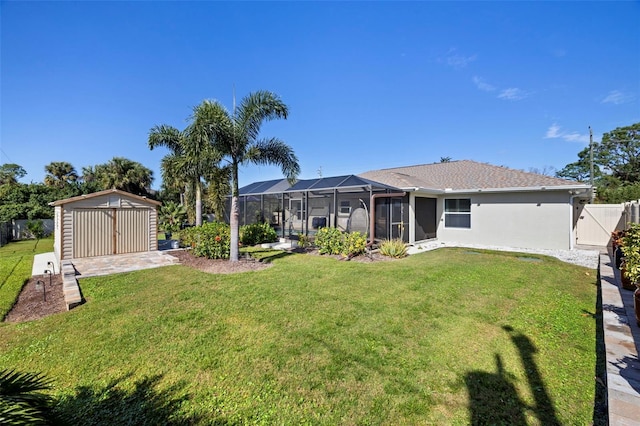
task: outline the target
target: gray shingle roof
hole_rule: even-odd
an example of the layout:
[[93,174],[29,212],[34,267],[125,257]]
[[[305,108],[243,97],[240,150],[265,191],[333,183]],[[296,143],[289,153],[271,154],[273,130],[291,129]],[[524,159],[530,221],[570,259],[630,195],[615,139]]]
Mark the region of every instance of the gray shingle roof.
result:
[[369,171],[358,176],[400,188],[420,188],[438,190],[448,189],[457,190],[499,189],[512,188],[552,187],[589,187],[576,182],[524,171],[467,160],[455,161],[393,168]]

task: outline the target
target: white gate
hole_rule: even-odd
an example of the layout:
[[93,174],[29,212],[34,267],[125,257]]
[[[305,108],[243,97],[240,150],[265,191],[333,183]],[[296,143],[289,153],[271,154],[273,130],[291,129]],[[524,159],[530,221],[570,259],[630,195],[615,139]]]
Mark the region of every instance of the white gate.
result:
[[588,204],[581,206],[583,210],[579,210],[579,216],[576,225],[576,243],[582,245],[607,246],[611,238],[611,232],[620,229],[625,229],[626,221],[625,204]]

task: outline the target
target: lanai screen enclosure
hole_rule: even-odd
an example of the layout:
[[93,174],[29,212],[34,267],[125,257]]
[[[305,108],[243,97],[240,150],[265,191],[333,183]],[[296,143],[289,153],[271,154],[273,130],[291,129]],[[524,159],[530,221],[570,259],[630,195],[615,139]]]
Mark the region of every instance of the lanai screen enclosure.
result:
[[[401,238],[407,243],[409,234],[405,230],[405,226],[408,222],[408,196],[396,188],[353,175],[346,175],[297,181],[294,185],[290,186],[285,179],[260,182],[254,183],[241,188],[239,200],[240,225],[262,222],[270,223],[281,237],[290,238],[300,235],[313,236],[320,227],[334,227],[347,232],[358,231],[368,236],[373,229],[375,239]],[[371,200],[374,200],[375,212],[371,211]]]

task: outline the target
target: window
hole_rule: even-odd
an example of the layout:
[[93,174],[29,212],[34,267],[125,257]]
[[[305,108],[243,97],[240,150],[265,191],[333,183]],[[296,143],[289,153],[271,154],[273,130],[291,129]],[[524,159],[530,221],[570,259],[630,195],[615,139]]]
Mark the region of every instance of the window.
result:
[[445,227],[454,228],[470,228],[471,208],[471,199],[445,199]]
[[347,201],[341,201],[340,204],[340,212],[339,210],[340,215],[349,215],[351,212],[350,201],[346,200]]

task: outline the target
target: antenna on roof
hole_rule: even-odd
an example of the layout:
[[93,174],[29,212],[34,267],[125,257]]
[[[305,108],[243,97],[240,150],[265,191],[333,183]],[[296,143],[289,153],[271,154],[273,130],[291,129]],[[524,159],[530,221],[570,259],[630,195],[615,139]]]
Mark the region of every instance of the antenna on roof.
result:
[[319,166],[319,168],[317,170],[318,175],[321,179],[322,177],[322,166]]

